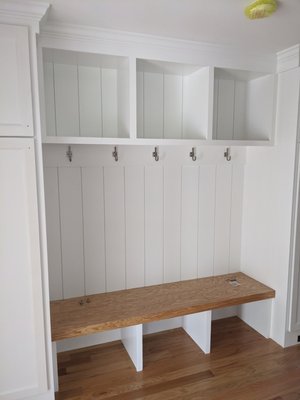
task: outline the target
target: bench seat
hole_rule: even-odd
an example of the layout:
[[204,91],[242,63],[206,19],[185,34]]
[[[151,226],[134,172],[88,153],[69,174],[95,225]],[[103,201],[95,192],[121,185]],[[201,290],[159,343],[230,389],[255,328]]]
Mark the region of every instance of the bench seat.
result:
[[275,297],[275,291],[241,272],[237,273],[170,283],[106,293],[51,302],[52,341],[58,341],[64,339],[82,336],[113,329],[122,328],[155,321],[236,305],[273,298]]

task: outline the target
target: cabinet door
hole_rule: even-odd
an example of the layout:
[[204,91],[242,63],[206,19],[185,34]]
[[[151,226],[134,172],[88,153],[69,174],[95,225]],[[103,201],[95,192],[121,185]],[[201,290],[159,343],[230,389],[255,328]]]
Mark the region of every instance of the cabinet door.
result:
[[33,136],[32,104],[30,70],[29,54],[28,31],[27,27],[8,25],[0,25],[0,123],[0,136]]
[[39,232],[34,146],[33,139],[7,139],[1,138],[0,143],[0,303],[0,400],[20,399],[47,391],[47,380],[43,310]]

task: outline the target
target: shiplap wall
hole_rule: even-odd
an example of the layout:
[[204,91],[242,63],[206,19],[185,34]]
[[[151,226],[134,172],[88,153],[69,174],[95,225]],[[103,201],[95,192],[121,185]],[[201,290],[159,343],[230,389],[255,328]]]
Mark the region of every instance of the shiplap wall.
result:
[[245,149],[232,149],[232,161],[228,162],[223,158],[224,148],[197,148],[198,158],[194,163],[189,156],[190,148],[160,148],[160,162],[155,162],[152,157],[153,147],[119,147],[119,163],[112,160],[112,147],[96,146],[72,146],[73,162],[69,162],[65,154],[68,146],[48,145],[44,147],[45,183],[50,287],[51,300],[103,292],[225,273],[240,270],[240,261],[242,204]]
[[[209,128],[209,113],[210,85],[211,71],[207,66],[187,75],[171,73],[166,72],[162,66],[160,70],[153,72],[137,70],[137,131],[138,137],[145,138],[159,138],[176,139],[185,138],[206,139]],[[147,68],[147,62],[145,61],[145,68]],[[138,67],[143,68],[139,63]]]

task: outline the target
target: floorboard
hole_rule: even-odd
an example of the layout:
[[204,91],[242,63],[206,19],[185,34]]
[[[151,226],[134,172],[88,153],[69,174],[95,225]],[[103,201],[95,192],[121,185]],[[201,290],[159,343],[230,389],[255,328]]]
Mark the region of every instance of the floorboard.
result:
[[178,329],[150,335],[144,336],[144,370],[137,374],[121,342],[116,342],[58,354],[60,392],[56,396],[56,400],[101,400],[105,399],[122,400],[195,400],[300,400],[300,346],[283,349],[271,340],[266,339],[236,317],[213,321],[212,332],[212,353],[206,356],[182,329]]

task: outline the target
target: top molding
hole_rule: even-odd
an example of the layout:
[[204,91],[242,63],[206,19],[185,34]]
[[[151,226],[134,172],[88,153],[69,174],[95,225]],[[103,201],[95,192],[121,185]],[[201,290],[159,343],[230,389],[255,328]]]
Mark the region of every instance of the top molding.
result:
[[91,52],[98,52],[102,53],[137,57],[138,58],[157,59],[176,62],[183,62],[200,65],[215,65],[240,69],[245,69],[256,70],[262,72],[276,72],[276,54],[253,53],[230,45],[224,45],[171,38],[152,35],[106,29],[89,26],[47,22],[41,29],[41,33],[39,36],[39,42],[40,46]]
[[296,45],[291,47],[283,50],[277,53],[277,71],[278,73],[282,72],[299,67],[300,65],[300,45],[298,44]]
[[37,23],[41,22],[43,18],[46,18],[47,12],[49,8],[49,3],[40,2],[32,0],[0,0],[0,14],[1,20],[7,19],[9,23],[12,19],[32,21],[32,22]]

